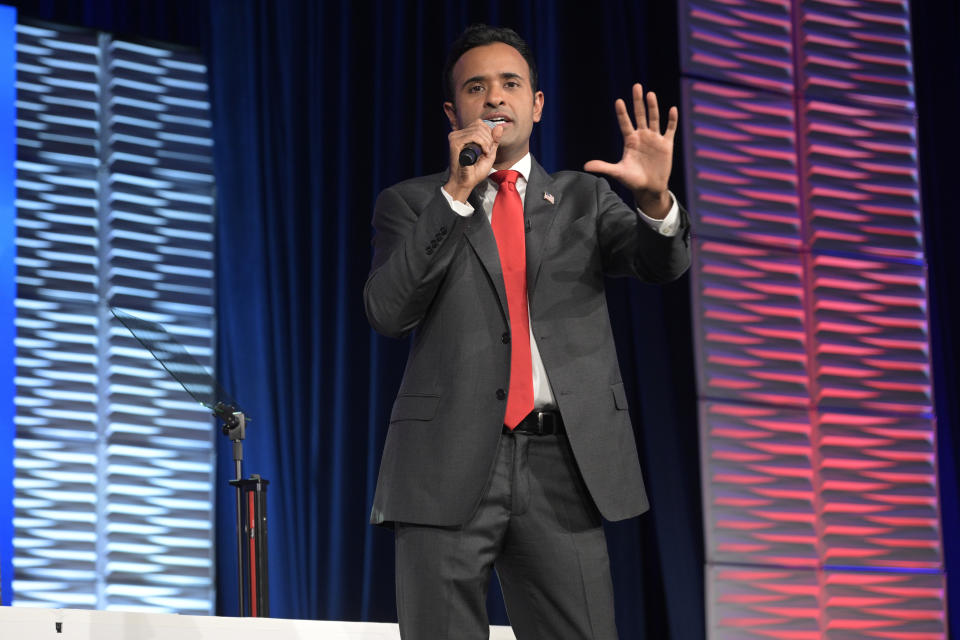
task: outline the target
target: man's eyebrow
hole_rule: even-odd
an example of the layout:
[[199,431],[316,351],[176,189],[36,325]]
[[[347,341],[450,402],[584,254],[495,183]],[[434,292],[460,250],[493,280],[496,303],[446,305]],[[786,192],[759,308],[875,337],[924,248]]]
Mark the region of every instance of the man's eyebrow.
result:
[[470,84],[477,82],[481,82],[485,80],[485,76],[477,75],[467,79],[462,83],[461,87],[465,87]]
[[[488,77],[481,75],[477,75],[467,79],[462,83],[461,88],[476,82],[484,82]],[[523,80],[524,78],[521,74],[514,72],[503,72],[498,75],[502,79],[518,79]]]

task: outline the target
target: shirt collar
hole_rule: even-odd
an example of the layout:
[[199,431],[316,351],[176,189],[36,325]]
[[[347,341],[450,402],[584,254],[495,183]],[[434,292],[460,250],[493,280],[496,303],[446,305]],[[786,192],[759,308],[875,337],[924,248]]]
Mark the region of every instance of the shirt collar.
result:
[[[532,165],[532,157],[529,151],[520,160],[510,167],[510,170],[514,170],[520,173],[525,182],[529,181],[529,176]],[[495,172],[496,169],[491,168],[489,175]]]

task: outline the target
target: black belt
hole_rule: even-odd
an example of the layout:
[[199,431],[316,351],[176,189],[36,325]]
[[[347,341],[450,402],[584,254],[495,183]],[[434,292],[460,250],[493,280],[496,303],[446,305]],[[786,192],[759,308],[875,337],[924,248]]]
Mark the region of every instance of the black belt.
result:
[[521,433],[529,435],[546,435],[561,434],[565,433],[563,422],[560,413],[554,410],[534,410],[529,414],[512,430],[504,424],[503,433]]

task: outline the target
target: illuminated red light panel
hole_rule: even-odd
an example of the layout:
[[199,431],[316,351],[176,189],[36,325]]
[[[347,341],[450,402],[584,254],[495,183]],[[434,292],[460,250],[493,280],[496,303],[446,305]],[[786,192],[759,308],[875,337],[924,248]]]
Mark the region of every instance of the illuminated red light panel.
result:
[[711,625],[710,637],[716,640],[802,640],[879,638],[893,640],[936,640],[944,638],[945,616],[942,607],[942,575],[938,574],[823,570],[819,572],[763,567],[726,567],[712,566],[708,574]]
[[689,197],[695,237],[693,300],[696,328],[708,586],[709,638],[946,639],[946,628],[927,312],[908,2],[895,0],[686,0],[680,4],[684,79],[683,126]]

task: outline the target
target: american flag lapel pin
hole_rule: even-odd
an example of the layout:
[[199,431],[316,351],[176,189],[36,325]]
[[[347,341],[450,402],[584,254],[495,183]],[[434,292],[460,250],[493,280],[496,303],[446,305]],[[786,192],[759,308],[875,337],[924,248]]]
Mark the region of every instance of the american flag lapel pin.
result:
[[543,197],[543,199],[552,205],[554,204],[555,200],[554,195],[548,192],[544,192]]

